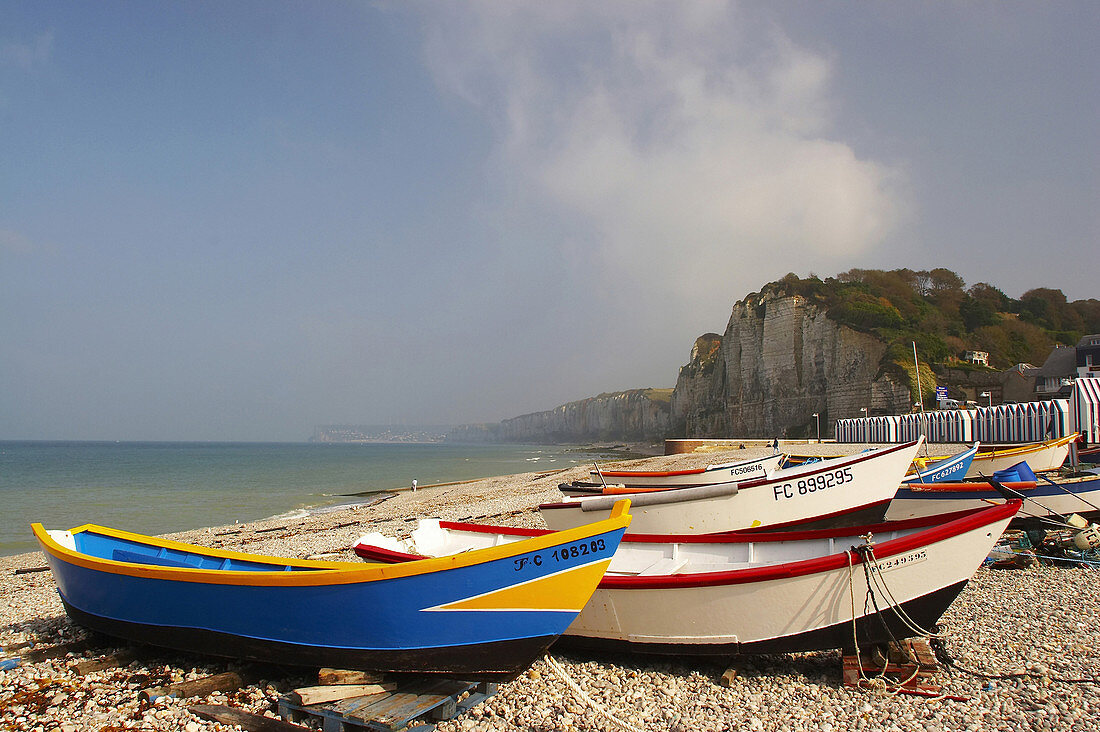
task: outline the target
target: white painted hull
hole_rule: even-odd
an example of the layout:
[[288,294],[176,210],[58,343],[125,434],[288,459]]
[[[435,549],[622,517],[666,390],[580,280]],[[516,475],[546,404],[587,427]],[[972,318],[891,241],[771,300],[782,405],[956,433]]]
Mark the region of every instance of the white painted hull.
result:
[[610,485],[620,485],[630,488],[681,488],[766,478],[777,470],[783,455],[777,454],[754,459],[708,466],[699,470],[663,471],[590,471],[590,477],[587,483],[596,486],[603,484]]
[[1077,434],[1066,438],[1025,446],[994,449],[979,452],[973,459],[965,477],[970,478],[991,477],[994,472],[1007,469],[1021,462],[1026,462],[1033,472],[1056,470],[1061,467],[1068,456],[1070,444],[1076,439]]
[[610,513],[613,498],[631,497],[632,534],[691,535],[724,532],[750,528],[779,526],[813,520],[851,525],[847,517],[860,512],[867,514],[881,509],[876,518],[864,519],[864,523],[881,517],[922,443],[920,439],[910,443],[846,457],[821,461],[778,472],[768,479],[740,485],[735,484],[679,489],[654,493],[638,493],[590,498],[577,498],[540,506],[540,513],[547,526],[555,530],[579,526]]
[[[935,623],[998,540],[1020,504],[993,506],[946,523],[934,518],[899,524],[834,530],[687,538],[626,536],[596,592],[564,634],[576,644],[657,653],[721,655],[743,652],[782,652],[852,646],[853,598],[860,643],[886,641],[880,618],[873,616],[872,592],[880,609],[895,602],[925,628]],[[415,544],[401,547],[413,555],[377,553],[374,540],[365,536],[356,552],[381,561],[406,561],[421,555],[440,556],[520,540],[533,530],[437,523],[423,528]],[[861,537],[870,530],[875,561],[864,566],[864,555],[849,548],[866,544]],[[912,635],[889,610],[884,617],[896,638]]]
[[[888,520],[900,520],[941,515],[980,508],[1004,501],[1003,496],[984,483],[970,484],[945,484],[952,490],[922,489],[918,486],[901,486],[885,513]],[[1031,518],[1065,516],[1075,513],[1087,516],[1100,514],[1100,476],[1056,478],[1057,487],[1041,480],[1031,488],[1007,484],[1026,497],[1017,518],[1021,520]]]
[[[717,646],[779,650],[809,649],[815,647],[814,633],[829,635],[828,647],[851,632],[853,591],[858,618],[868,617],[864,610],[871,607],[865,573],[857,555],[851,572],[845,559],[842,565],[789,577],[773,571],[768,578],[752,582],[750,570],[744,570],[742,578],[730,577],[728,582],[693,587],[679,585],[647,587],[644,582],[614,584],[609,573],[564,636],[623,642],[642,650],[670,645],[685,647],[683,653],[692,653],[691,647]],[[878,573],[897,603],[914,605],[913,614],[920,613],[920,601],[948,588],[961,588],[981,564],[1009,522],[1011,515],[935,541],[925,542],[894,552],[884,536],[876,538]],[[862,543],[854,536],[838,543],[838,548]],[[880,608],[889,602],[880,589],[875,588]],[[940,612],[947,607],[942,601],[928,600]],[[784,566],[794,574],[800,570],[797,562]],[[897,544],[913,543],[899,538]]]

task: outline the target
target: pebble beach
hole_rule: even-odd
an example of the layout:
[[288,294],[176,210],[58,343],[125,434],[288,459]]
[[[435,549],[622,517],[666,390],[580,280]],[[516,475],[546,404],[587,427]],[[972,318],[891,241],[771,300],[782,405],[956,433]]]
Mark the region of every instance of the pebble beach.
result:
[[[947,650],[962,670],[942,668],[930,679],[943,692],[937,697],[919,697],[844,686],[840,651],[711,659],[580,654],[554,649],[514,681],[501,684],[496,695],[452,720],[439,723],[440,732],[463,730],[806,730],[1100,730],[1100,588],[1096,569],[1037,566],[1019,570],[981,568],[941,620]],[[92,672],[78,665],[126,648],[86,634],[68,621],[40,553],[0,557],[0,659],[18,658],[21,652],[89,640],[65,656],[37,661],[30,657],[0,672],[0,730],[228,730],[237,728],[204,720],[187,710],[195,704],[225,705],[272,717],[279,694],[316,683],[316,670],[244,666],[229,660],[140,647],[127,663]],[[587,466],[560,471],[527,473],[389,494],[376,504],[302,517],[200,529],[169,535],[176,540],[262,554],[358,561],[350,547],[361,534],[372,530],[405,537],[422,517],[536,527],[543,525],[535,506],[560,499],[557,484],[587,476]],[[141,695],[144,689],[236,670],[246,682],[240,688],[187,699]],[[655,457],[603,465],[645,469],[686,468],[760,455],[763,449],[752,449]],[[824,455],[856,452],[866,445],[799,445],[791,451]]]

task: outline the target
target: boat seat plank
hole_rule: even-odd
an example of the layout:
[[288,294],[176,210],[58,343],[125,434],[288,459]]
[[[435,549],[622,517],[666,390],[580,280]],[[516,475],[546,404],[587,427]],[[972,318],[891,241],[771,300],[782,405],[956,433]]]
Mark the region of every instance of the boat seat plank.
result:
[[120,549],[114,549],[111,558],[116,561],[137,564],[144,564],[176,568],[196,569],[196,565],[187,562],[154,555]]
[[638,573],[639,576],[669,575],[673,574],[688,564],[688,559],[684,558],[662,558],[649,566]]

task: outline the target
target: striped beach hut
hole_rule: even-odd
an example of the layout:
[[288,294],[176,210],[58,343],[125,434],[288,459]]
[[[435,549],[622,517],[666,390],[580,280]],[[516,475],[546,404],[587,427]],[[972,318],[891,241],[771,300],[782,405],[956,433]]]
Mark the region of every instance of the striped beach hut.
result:
[[843,419],[836,423],[836,438],[838,442],[876,442],[889,443],[909,441],[923,434],[929,442],[968,443],[977,440],[985,444],[1038,442],[1065,436],[1075,431],[1084,433],[1090,444],[1100,441],[1100,379],[1091,379],[1074,393],[1074,401],[1061,399],[1017,404],[1013,403],[966,410],[937,410],[919,414]]
[[899,425],[898,429],[899,441],[906,442],[916,439],[923,434],[928,440],[927,418],[918,412],[899,416]]
[[857,427],[856,423],[858,420],[846,418],[836,420],[835,427],[835,437],[838,443],[851,443],[858,442]]
[[973,413],[969,410],[943,410],[935,413],[937,418],[934,431],[930,439],[937,442],[946,442],[950,443],[971,442],[973,438]]
[[1073,392],[1069,401],[1069,421],[1074,427],[1076,431],[1080,432],[1090,446],[1100,443],[1100,378],[1079,378],[1075,383]]
[[900,418],[894,415],[875,417],[871,418],[872,422],[872,434],[874,442],[889,443],[896,443],[900,441],[899,436]]

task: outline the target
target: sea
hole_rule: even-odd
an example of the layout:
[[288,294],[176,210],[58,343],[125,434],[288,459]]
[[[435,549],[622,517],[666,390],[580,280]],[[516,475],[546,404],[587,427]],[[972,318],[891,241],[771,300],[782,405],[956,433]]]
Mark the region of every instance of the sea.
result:
[[413,480],[424,485],[535,471],[552,471],[609,458],[609,452],[589,447],[500,444],[402,443],[53,442],[51,442],[0,440],[0,556],[39,550],[29,530],[34,521],[55,530],[93,523],[144,534],[160,534],[276,517],[291,518],[371,501],[369,494],[410,487]]

